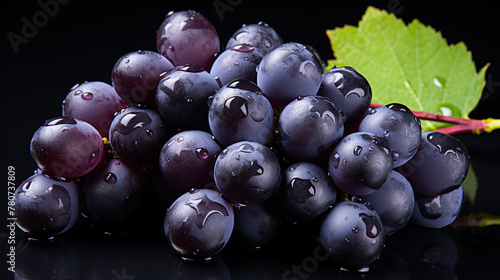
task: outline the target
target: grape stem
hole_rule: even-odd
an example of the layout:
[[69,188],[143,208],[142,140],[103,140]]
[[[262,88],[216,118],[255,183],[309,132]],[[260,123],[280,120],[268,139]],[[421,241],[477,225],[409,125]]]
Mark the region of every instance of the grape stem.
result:
[[[495,119],[491,118],[480,120],[450,116],[446,116],[438,113],[431,113],[419,111],[412,110],[413,114],[418,118],[422,120],[436,121],[451,124],[453,125],[443,128],[437,129],[435,131],[452,135],[469,133],[478,134],[485,132],[489,133],[496,129],[500,129],[500,119]],[[372,108],[376,108],[384,105],[380,104],[373,103],[369,106]]]

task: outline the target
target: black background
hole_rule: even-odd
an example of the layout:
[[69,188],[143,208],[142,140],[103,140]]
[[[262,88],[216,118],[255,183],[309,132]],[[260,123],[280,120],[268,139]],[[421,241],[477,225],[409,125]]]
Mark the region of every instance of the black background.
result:
[[[57,10],[53,15],[37,16],[46,13],[37,1],[3,1],[2,6],[2,50],[0,54],[2,111],[2,159],[4,168],[15,166],[17,186],[32,173],[36,167],[29,154],[29,144],[32,134],[46,119],[61,115],[61,102],[73,85],[85,81],[100,81],[111,83],[111,70],[119,57],[128,52],[141,49],[156,51],[156,31],[167,13],[172,10],[194,9],[207,17],[218,30],[221,44],[225,45],[231,34],[243,24],[264,21],[275,28],[285,41],[294,41],[314,46],[324,60],[334,58],[325,30],[346,25],[357,25],[368,5],[394,12],[407,23],[415,18],[441,32],[450,44],[464,41],[470,51],[478,69],[491,62],[486,75],[487,82],[481,101],[470,116],[474,118],[500,118],[500,54],[498,47],[500,24],[498,17],[500,10],[494,1],[475,0],[470,2],[389,0],[381,1],[256,1],[249,0],[169,1],[89,1],[73,0],[63,4],[57,4]],[[500,215],[500,185],[497,174],[500,169],[500,132],[488,134],[458,136],[469,150],[472,165],[478,177],[479,186],[474,211]],[[496,271],[488,264],[498,264],[498,257],[482,259],[478,256],[488,255],[487,249],[500,248],[494,237],[499,232],[497,226],[484,229],[470,228],[453,231],[460,242],[458,264],[454,267],[459,279],[467,279]],[[132,272],[134,260],[143,263],[145,269],[162,271],[151,275],[161,275],[172,265],[177,271],[193,264],[174,263],[160,269],[150,262],[158,255],[161,261],[164,244],[128,245],[114,242],[95,245],[102,246],[109,255],[101,255],[100,262],[110,262],[95,279],[118,279],[114,271],[122,275],[122,267],[137,279],[143,279],[137,271]],[[262,252],[247,252],[237,255],[246,263],[254,260],[258,263],[247,264],[265,267],[274,261],[280,264],[271,274],[280,276],[294,264],[299,264],[310,255],[317,244],[312,237],[312,241],[294,240],[288,244],[281,242]],[[22,36],[24,20],[38,24],[25,43],[19,45],[17,54],[8,37],[9,32]],[[235,250],[230,248],[222,256],[232,276],[240,275],[243,264],[234,261],[230,254]],[[322,264],[318,270],[308,276],[317,279],[329,274],[330,264]],[[230,9],[218,13],[213,3],[226,3]],[[62,245],[52,253],[72,251]],[[81,266],[93,264],[83,260],[72,265]],[[87,255],[79,253],[78,258],[87,258],[93,254]],[[123,253],[117,258],[115,250]],[[207,265],[207,272],[215,269]],[[299,250],[290,250],[297,245]],[[54,0],[42,2],[58,3]],[[2,238],[2,247],[6,244]]]

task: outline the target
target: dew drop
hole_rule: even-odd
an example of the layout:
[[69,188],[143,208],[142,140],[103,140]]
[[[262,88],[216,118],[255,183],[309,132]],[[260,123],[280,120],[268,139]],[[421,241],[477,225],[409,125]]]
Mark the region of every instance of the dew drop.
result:
[[353,151],[354,155],[359,156],[361,154],[362,148],[362,147],[358,145],[358,146],[355,147]]
[[353,227],[352,230],[353,233],[358,233],[359,231],[360,230],[356,227]]
[[146,132],[149,137],[152,138],[154,137],[154,132],[152,130],[148,129],[147,128]]
[[199,190],[198,188],[191,188],[189,192],[190,194],[194,194],[200,191]]
[[294,167],[291,167],[290,166],[289,171],[293,171],[297,168]]
[[384,136],[385,137],[389,137],[390,136],[390,132],[388,131],[384,131],[383,137]]
[[179,136],[177,139],[177,142],[181,142],[185,139],[184,138],[183,136]]
[[203,159],[207,159],[209,156],[209,151],[204,148],[197,148],[196,150],[196,154],[198,158]]
[[345,238],[344,242],[347,243],[351,242],[350,241],[350,239],[349,238]]
[[338,168],[340,159],[340,155],[337,153],[335,153],[331,159],[331,164],[332,164],[334,168]]
[[393,150],[392,155],[393,161],[397,161],[400,157],[400,154],[398,152],[394,151]]
[[115,174],[111,172],[107,172],[109,173],[106,173],[104,177],[104,181],[111,184],[115,183],[117,180],[117,178]]
[[75,96],[77,96],[81,94],[82,94],[83,91],[81,90],[76,90],[74,93]]
[[241,145],[240,146],[238,150],[239,152],[250,153],[254,152],[254,149],[252,145],[245,143]]
[[98,154],[100,153],[96,151],[96,152],[91,153],[90,157],[89,158],[89,163],[93,164],[99,159]]

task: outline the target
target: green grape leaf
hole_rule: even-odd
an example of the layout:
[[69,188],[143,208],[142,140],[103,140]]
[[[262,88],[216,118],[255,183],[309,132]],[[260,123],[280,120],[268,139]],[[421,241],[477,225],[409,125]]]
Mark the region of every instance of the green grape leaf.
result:
[[[349,25],[325,31],[330,40],[335,60],[330,60],[328,66],[352,66],[367,79],[372,87],[373,95],[372,102],[382,104],[401,103],[413,110],[428,112],[467,118],[469,114],[479,102],[485,82],[485,74],[488,64],[477,73],[471,54],[463,42],[452,45],[448,45],[446,40],[434,29],[421,23],[416,19],[407,25],[394,15],[369,6],[357,27]],[[446,124],[428,121],[422,121],[422,127],[424,131],[433,130],[446,126]]]

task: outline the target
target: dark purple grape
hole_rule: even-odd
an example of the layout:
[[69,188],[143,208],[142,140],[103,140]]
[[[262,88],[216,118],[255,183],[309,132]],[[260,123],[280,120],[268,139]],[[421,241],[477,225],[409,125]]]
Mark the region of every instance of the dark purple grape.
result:
[[114,88],[110,85],[103,82],[95,81],[93,82],[86,82],[74,86],[63,101],[62,108],[62,112],[63,116],[67,116],[85,121],[98,130],[102,137],[108,137],[109,128],[115,113],[126,107],[126,105],[117,94]]
[[388,140],[392,153],[393,161],[393,167],[399,167],[411,159],[417,151],[420,144],[421,133],[422,133],[420,121],[411,111],[409,108],[404,105],[396,103],[392,103],[378,108],[370,108],[367,115],[362,120],[359,125],[359,131],[370,132],[384,137]]
[[124,55],[117,61],[113,68],[111,77],[113,86],[120,97],[129,105],[144,104],[154,106],[155,102],[155,94],[161,74],[173,68],[173,65],[164,57],[156,52],[140,50],[135,52],[131,52]]
[[345,201],[335,204],[331,211],[330,211],[320,227],[320,242],[322,246],[334,260],[338,262],[344,269],[350,270],[367,271],[372,264],[379,256],[384,245],[385,238],[385,234],[381,219],[374,210],[363,203],[352,201]]
[[257,84],[262,90],[274,107],[283,107],[299,96],[316,95],[320,86],[322,78],[323,70],[321,63],[315,53],[308,47],[299,43],[285,43],[275,48],[265,55],[260,64],[257,71]]
[[368,132],[357,132],[346,136],[336,145],[331,154],[328,165],[329,172],[337,188],[351,195],[367,195],[373,193],[383,185],[389,176],[392,170],[393,162],[387,139]]
[[296,159],[308,161],[314,161],[326,158],[328,157],[336,141],[342,137],[344,132],[344,116],[326,97],[316,96],[301,96],[288,104],[283,110],[279,118],[278,131],[280,142],[286,152]]
[[289,220],[296,222],[303,222],[307,223],[315,220],[328,210],[334,203],[336,199],[336,189],[331,179],[323,168],[316,164],[307,162],[298,162],[285,169],[283,173],[283,177],[279,193],[279,202],[283,209]]
[[407,179],[396,171],[392,171],[389,177],[383,185],[378,190],[371,194],[359,197],[365,202],[369,203],[379,215],[382,221],[386,234],[392,234],[405,226],[411,218],[414,206],[414,194],[411,186]]
[[162,175],[174,188],[183,193],[188,191],[193,188],[203,189],[208,188],[216,189],[213,175],[215,162],[222,149],[215,141],[210,134],[202,131],[185,131],[177,134],[170,138],[163,147],[159,159],[159,167]]
[[243,78],[256,83],[256,79],[257,75],[256,68],[260,63],[265,54],[263,50],[254,47],[248,44],[237,44],[227,49],[218,56],[214,62],[210,71],[211,75],[218,77],[223,85],[228,83],[233,80],[239,78]]
[[134,107],[127,107],[116,115],[110,127],[109,138],[112,149],[120,158],[131,163],[144,165],[157,162],[160,151],[167,140],[169,135],[166,127],[158,112],[154,110]]
[[431,195],[426,195],[415,193],[415,206],[411,217],[410,222],[419,226],[430,228],[441,228],[450,225],[459,216],[463,202],[463,190],[461,186],[460,187],[446,193],[435,196]]
[[335,67],[323,74],[321,85],[317,94],[323,96],[328,97],[335,105],[339,110],[343,111],[346,116],[346,126],[357,125],[366,114],[371,102],[372,96],[372,91],[370,85],[366,79],[352,67],[343,67],[339,68]]
[[82,201],[84,208],[84,213],[100,226],[104,227],[106,231],[124,230],[133,221],[137,222],[137,216],[145,207],[148,184],[148,180],[146,175],[143,170],[138,167],[129,164],[119,159],[112,159],[100,166],[93,171],[85,178],[82,188]]
[[234,213],[231,204],[222,198],[219,192],[209,189],[194,189],[179,197],[171,206],[168,210],[165,216],[163,230],[165,238],[180,255],[186,259],[198,259],[205,260],[210,259],[224,248],[228,241],[232,233],[234,225]]
[[261,22],[254,24],[245,24],[233,34],[226,44],[226,50],[238,44],[249,44],[257,48],[264,50],[266,53],[283,43],[283,40],[275,30],[265,22]]
[[178,66],[164,74],[159,83],[156,94],[156,103],[159,113],[167,122],[177,128],[184,129],[209,130],[207,118],[209,108],[207,104],[209,97],[213,95],[220,87],[218,83],[214,77],[197,65],[189,64],[191,65]]
[[467,175],[469,168],[469,155],[464,145],[457,139],[452,136],[438,132],[426,132],[421,134],[421,141],[417,153],[405,164],[399,167],[397,171],[407,178],[411,184],[415,192],[427,195],[435,196],[449,192],[460,187]]
[[215,55],[220,52],[220,42],[218,34],[215,28],[210,21],[201,14],[192,10],[169,12],[159,28],[157,32],[156,44],[158,52],[171,61],[174,66],[178,66],[188,64],[194,64],[198,65],[207,71],[209,71],[214,60]]
[[274,114],[272,106],[262,93],[259,87],[249,80],[243,79],[236,79],[222,87],[212,98],[209,110],[209,123],[211,132],[222,145],[226,146],[239,141],[252,141],[264,144],[269,144],[274,136]]
[[252,248],[258,248],[272,241],[278,234],[282,224],[282,217],[273,200],[269,199],[261,202],[247,205],[244,207],[239,207],[234,211],[235,217],[234,231],[233,234],[234,238],[240,242]]
[[15,193],[15,213],[17,226],[33,238],[50,238],[63,233],[67,231],[75,225],[80,213],[80,193],[78,185],[72,179],[66,179],[51,177],[45,174],[36,174],[26,179],[17,189]]
[[45,122],[34,134],[31,140],[31,154],[40,169],[48,174],[63,177],[74,178],[82,176],[88,173],[96,167],[100,161],[103,154],[104,145],[100,134],[95,128],[86,122],[66,116],[51,119]]
[[224,149],[217,159],[214,169],[214,173],[216,185],[220,192],[228,199],[233,202],[244,205],[263,201],[268,198],[278,190],[281,179],[281,170],[279,161],[273,152],[267,147],[260,143],[248,141],[242,141],[233,144]]

